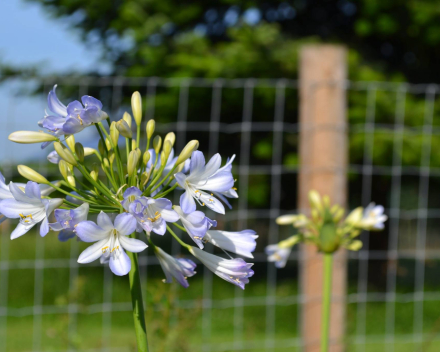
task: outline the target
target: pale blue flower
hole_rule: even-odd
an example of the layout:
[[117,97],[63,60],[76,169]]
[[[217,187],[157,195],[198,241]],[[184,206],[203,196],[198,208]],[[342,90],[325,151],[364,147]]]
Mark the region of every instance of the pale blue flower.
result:
[[290,255],[292,248],[291,246],[287,247],[281,247],[277,244],[272,244],[274,245],[268,245],[265,249],[265,251],[268,256],[268,261],[270,262],[274,262],[276,267],[279,268],[284,268]]
[[183,287],[187,288],[189,285],[186,279],[195,275],[197,273],[193,270],[196,268],[196,264],[192,261],[188,259],[182,258],[175,258],[165,252],[159,247],[155,247],[155,253],[163,270],[166,277],[164,281],[166,283],[172,283],[174,277]]
[[246,263],[242,258],[227,259],[208,253],[196,247],[190,247],[190,252],[205,265],[208,269],[221,278],[243,289],[249,281],[249,278],[253,276],[254,272],[251,268],[254,264],[250,263]]
[[230,161],[224,167],[220,168],[221,164],[221,158],[219,154],[215,154],[205,166],[205,156],[199,151],[193,151],[190,162],[190,171],[188,176],[182,172],[176,174],[175,178],[180,187],[185,190],[180,199],[180,205],[185,213],[193,213],[196,209],[196,200],[200,205],[205,206],[218,213],[224,214],[225,210],[223,204],[214,196],[214,192],[221,194],[229,192],[235,183],[229,167],[235,157],[232,157]]
[[204,213],[200,211],[195,211],[191,213],[187,214],[182,211],[181,207],[175,205],[173,208],[179,216],[183,226],[187,231],[189,235],[193,240],[200,248],[204,248],[203,242],[202,242],[207,231],[213,226],[217,226],[217,222],[206,217]]
[[84,203],[76,209],[57,209],[53,212],[57,221],[58,222],[49,224],[52,230],[56,231],[60,231],[58,237],[58,238],[62,243],[76,236],[76,226],[81,222],[87,220],[89,209],[89,203]]
[[14,198],[3,199],[0,203],[0,213],[9,218],[19,218],[20,221],[16,228],[11,234],[11,239],[18,238],[26,233],[37,224],[41,222],[40,230],[40,234],[43,238],[49,231],[49,227],[48,218],[51,213],[63,203],[63,199],[42,199],[41,191],[39,185],[34,182],[30,181],[24,186],[24,191],[18,186],[12,182],[9,185],[9,190]]
[[78,259],[78,263],[89,263],[101,257],[101,263],[109,262],[109,267],[114,274],[121,276],[128,274],[131,268],[131,262],[125,250],[137,253],[142,251],[148,246],[143,242],[133,238],[127,237],[136,230],[136,220],[131,214],[125,213],[117,215],[113,224],[109,216],[103,212],[98,215],[97,224],[91,221],[84,221],[79,223],[76,227],[76,234],[83,242],[96,242],[81,253]]
[[255,251],[256,245],[256,238],[259,238],[255,231],[247,229],[242,231],[236,232],[231,232],[219,230],[211,230],[207,231],[205,237],[203,238],[204,242],[209,242],[218,247],[224,250],[241,255],[246,257],[253,258],[252,252]]

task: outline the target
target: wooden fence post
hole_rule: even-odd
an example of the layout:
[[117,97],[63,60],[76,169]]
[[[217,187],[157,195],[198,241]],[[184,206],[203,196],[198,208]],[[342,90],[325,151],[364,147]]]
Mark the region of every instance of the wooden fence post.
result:
[[[300,127],[299,146],[300,150],[299,193],[299,209],[308,213],[308,192],[313,189],[324,195],[328,195],[332,202],[345,207],[347,195],[347,130],[345,85],[346,75],[346,51],[344,47],[332,45],[307,45],[300,52],[299,78],[300,82]],[[302,245],[301,250],[301,285],[303,301],[302,308],[302,337],[305,352],[319,352],[321,319],[321,306],[323,279],[323,255],[317,252],[314,246]],[[340,251],[334,259],[332,294],[330,344],[330,352],[342,352],[344,348],[343,342],[345,331],[346,260],[345,251]]]

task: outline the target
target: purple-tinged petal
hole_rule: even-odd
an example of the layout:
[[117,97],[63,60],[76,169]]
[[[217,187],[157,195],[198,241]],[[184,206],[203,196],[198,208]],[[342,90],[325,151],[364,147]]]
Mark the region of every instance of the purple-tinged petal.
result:
[[48,97],[48,106],[51,112],[56,113],[56,114],[62,116],[66,116],[67,114],[67,109],[65,105],[61,103],[56,94],[56,90],[57,86],[56,84],[53,89],[49,92]]
[[195,211],[196,209],[196,205],[195,201],[188,191],[186,191],[181,195],[180,200],[180,205],[182,209],[185,213],[191,213]]
[[119,238],[120,243],[124,249],[130,252],[136,253],[140,252],[144,250],[148,247],[143,241],[136,239],[123,236]]
[[133,215],[127,213],[124,213],[117,215],[115,220],[115,224],[114,226],[121,235],[126,236],[130,235],[131,233],[135,232],[137,224],[136,220]]
[[47,157],[47,160],[52,163],[54,164],[58,164],[61,159],[57,153],[56,151],[52,151]]
[[81,100],[83,104],[86,108],[89,107],[95,107],[98,109],[102,109],[103,106],[101,102],[97,99],[93,97],[88,95],[83,95],[85,96],[82,96]]
[[105,251],[103,248],[107,247],[110,241],[106,238],[99,241],[90,246],[83,251],[80,255],[78,259],[78,263],[84,264],[92,262],[101,257]]
[[123,276],[129,273],[131,269],[131,261],[127,254],[126,254],[124,250],[120,250],[118,254],[116,255],[112,255],[110,258],[109,265],[111,270],[114,274],[119,276]]
[[70,117],[68,118],[67,118],[65,123],[63,126],[63,132],[67,134],[74,134],[79,132],[83,130],[86,127],[76,118]]
[[113,229],[114,229],[113,223],[111,219],[107,214],[102,211],[101,211],[97,218],[97,223],[99,226],[100,227],[105,230],[110,231]]
[[205,165],[205,159],[203,153],[199,151],[194,151],[192,154],[190,164],[190,177],[195,177],[202,173],[204,169]]
[[91,221],[83,221],[76,226],[76,231],[77,235],[82,241],[87,242],[94,242],[102,240],[108,237],[109,235],[109,231],[103,229]]

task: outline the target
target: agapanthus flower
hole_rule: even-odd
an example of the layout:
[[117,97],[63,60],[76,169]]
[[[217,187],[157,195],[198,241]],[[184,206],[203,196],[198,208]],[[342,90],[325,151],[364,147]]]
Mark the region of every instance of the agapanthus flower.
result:
[[188,250],[210,270],[219,277],[243,289],[249,281],[249,278],[253,276],[254,272],[251,268],[254,263],[247,263],[241,258],[227,259],[208,253],[196,247],[192,247]]
[[58,222],[49,224],[50,228],[55,231],[59,231],[58,238],[62,243],[76,236],[76,226],[81,222],[87,220],[89,209],[89,203],[84,203],[75,209],[57,209],[53,212],[57,221]]
[[188,234],[199,247],[202,248],[204,247],[203,243],[203,239],[206,233],[212,226],[217,227],[217,222],[208,218],[203,212],[199,211],[195,211],[191,213],[187,214],[183,212],[180,206],[174,206],[174,210],[176,211],[179,216],[183,226],[187,230]]
[[265,249],[265,251],[268,256],[268,261],[270,262],[274,262],[276,267],[279,268],[284,268],[286,264],[292,250],[292,247],[283,247],[278,244],[274,244],[272,245],[268,245]]
[[128,237],[132,233],[136,230],[136,220],[131,214],[125,213],[116,216],[114,223],[106,213],[102,212],[98,215],[97,224],[91,221],[84,221],[79,223],[76,227],[76,234],[83,242],[96,242],[81,253],[78,259],[78,263],[89,263],[101,257],[101,263],[109,262],[109,267],[114,274],[121,276],[128,274],[131,268],[131,262],[125,250],[136,253],[143,251],[148,246],[142,241]]
[[195,263],[189,259],[181,258],[175,258],[165,252],[159,247],[155,247],[155,253],[163,270],[166,277],[163,281],[166,283],[171,283],[174,281],[171,279],[175,278],[177,282],[184,287],[187,288],[189,285],[186,279],[195,275],[197,273],[193,270],[197,267]]
[[142,196],[142,192],[136,187],[130,187],[124,192],[122,204],[125,210],[134,216],[138,223],[138,231],[140,226],[140,228],[148,232],[154,232],[160,235],[164,235],[166,231],[166,222],[176,222],[179,218],[178,214],[173,210],[171,201],[165,198],[160,198],[156,199]]
[[63,199],[43,199],[39,185],[34,182],[30,181],[24,186],[24,191],[18,186],[12,182],[9,185],[9,190],[14,198],[5,199],[0,202],[0,213],[9,218],[19,218],[20,221],[16,228],[11,234],[11,239],[18,238],[26,233],[37,224],[41,222],[40,230],[40,234],[43,238],[49,231],[49,227],[48,218],[51,213],[63,203]]
[[102,103],[97,99],[87,95],[85,95],[81,98],[82,104],[76,100],[68,104],[67,107],[59,100],[56,94],[56,84],[48,95],[48,107],[51,113],[52,114],[46,114],[44,118],[38,122],[39,126],[45,128],[49,131],[58,136],[66,134],[74,134],[79,132],[88,126],[106,119],[108,116],[102,109]]
[[205,156],[199,151],[193,151],[190,162],[190,171],[188,176],[181,171],[175,175],[176,182],[185,190],[180,199],[180,205],[185,213],[193,213],[196,209],[196,200],[200,205],[205,206],[218,213],[225,214],[225,209],[222,203],[214,196],[214,192],[223,196],[227,196],[231,190],[234,184],[234,180],[229,166],[232,162],[234,157],[221,169],[221,155],[215,154],[205,166]]
[[388,218],[384,213],[384,207],[381,205],[375,205],[375,203],[370,203],[364,210],[362,219],[360,223],[363,228],[367,230],[373,231],[384,230],[384,223]]
[[219,230],[211,230],[207,231],[205,237],[204,235],[203,241],[212,243],[212,244],[229,252],[235,253],[246,257],[253,258],[252,252],[255,251],[256,245],[256,238],[259,238],[255,231],[247,229],[237,232],[231,232]]

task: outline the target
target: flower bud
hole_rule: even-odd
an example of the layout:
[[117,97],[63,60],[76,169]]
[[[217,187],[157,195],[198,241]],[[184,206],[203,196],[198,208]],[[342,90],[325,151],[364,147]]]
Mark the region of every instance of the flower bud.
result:
[[31,181],[36,182],[42,184],[48,184],[49,182],[46,178],[34,170],[24,165],[18,165],[17,168],[20,175]]
[[108,151],[112,150],[112,146],[111,142],[109,138],[106,138],[105,141],[105,143],[107,151]]
[[55,141],[54,146],[57,153],[62,159],[75,166],[77,165],[77,162],[74,156],[70,150],[60,143]]
[[132,143],[131,150],[135,150],[136,148],[136,140],[134,139],[132,139]]
[[94,163],[92,167],[92,169],[90,173],[90,175],[94,181],[97,181],[99,174],[99,168],[98,164]]
[[164,165],[165,166],[167,162],[167,156],[165,152],[166,151],[162,151],[160,157],[161,165]]
[[135,121],[137,126],[141,126],[142,114],[142,99],[140,93],[137,91],[132,94],[131,103],[133,115]]
[[143,188],[148,181],[149,179],[149,173],[145,171],[145,172],[142,173],[141,178],[141,185]]
[[17,143],[26,144],[30,144],[44,142],[56,141],[59,139],[58,138],[52,135],[43,132],[25,131],[17,131],[12,133],[11,133],[8,138],[9,140],[14,142]]
[[129,154],[127,166],[127,172],[129,176],[131,176],[136,173],[137,169],[137,164],[139,160],[139,154],[134,150],[129,153]]
[[362,207],[358,207],[351,211],[351,212],[347,217],[345,220],[346,223],[355,227],[359,227],[362,220],[363,214],[363,209]]
[[76,150],[75,149],[75,140],[74,135],[68,135],[65,139],[65,141],[67,145],[70,149],[72,151]]
[[103,158],[103,166],[108,169],[110,166],[109,160],[107,158]]
[[61,159],[58,165],[59,166],[59,170],[64,179],[67,181],[67,177],[70,170],[68,165],[69,165],[66,161],[62,160]]
[[143,155],[143,164],[146,165],[147,165],[147,164],[150,159],[150,155],[149,151],[146,151]]
[[172,149],[172,145],[169,140],[165,140],[164,143],[163,147],[163,151],[165,155],[165,161],[167,160],[170,154]]
[[158,155],[161,148],[162,142],[162,138],[160,136],[156,136],[153,140],[153,147],[156,153],[156,155]]
[[355,240],[350,243],[344,246],[346,248],[349,250],[355,251],[359,251],[362,247],[363,245],[362,241],[358,240]]
[[318,192],[314,190],[313,190],[309,192],[309,201],[312,207],[318,210],[318,211],[322,210],[322,207],[321,198]]
[[135,151],[138,155],[138,160],[140,160],[142,155],[142,153],[140,149],[138,148],[133,149],[135,150]]
[[128,124],[125,119],[122,119],[116,122],[116,127],[122,136],[126,138],[132,138],[132,132],[131,128]]
[[128,125],[131,130],[132,124],[132,119],[131,115],[128,112],[124,112],[123,119]]
[[174,133],[173,132],[169,132],[165,137],[164,141],[164,145],[168,140],[170,142],[171,146],[172,148],[175,142],[176,137]]
[[150,119],[147,123],[146,128],[146,132],[148,140],[149,138],[150,140],[155,130],[155,121],[154,119]]
[[72,187],[76,187],[76,182],[74,177],[72,173],[70,172],[67,176],[67,181]]
[[101,138],[98,143],[98,149],[100,154],[103,155],[105,154],[106,148],[104,143]]
[[199,143],[197,140],[193,140],[189,142],[188,142],[186,146],[184,147],[177,160],[176,161],[175,166],[176,166],[180,164],[187,160],[189,158],[190,158],[193,151],[197,150]]
[[97,152],[96,149],[87,147],[84,147],[84,156],[89,156]]
[[81,143],[77,142],[78,143],[75,143],[74,149],[77,157],[80,162],[83,163],[84,161],[84,157],[85,153],[84,148]]
[[118,144],[119,134],[119,132],[116,126],[116,122],[113,121],[110,126],[110,136],[112,141],[115,146]]
[[112,164],[113,164],[115,157],[115,153],[112,151],[110,151],[108,155],[108,157],[111,165]]

